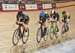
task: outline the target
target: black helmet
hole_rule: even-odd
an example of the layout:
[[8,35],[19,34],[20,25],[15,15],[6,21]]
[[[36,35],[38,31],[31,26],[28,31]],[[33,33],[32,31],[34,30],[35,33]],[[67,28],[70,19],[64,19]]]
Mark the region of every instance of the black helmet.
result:
[[23,11],[18,11],[18,15],[19,17],[22,16]]
[[65,14],[66,12],[67,11],[62,11],[62,14]]

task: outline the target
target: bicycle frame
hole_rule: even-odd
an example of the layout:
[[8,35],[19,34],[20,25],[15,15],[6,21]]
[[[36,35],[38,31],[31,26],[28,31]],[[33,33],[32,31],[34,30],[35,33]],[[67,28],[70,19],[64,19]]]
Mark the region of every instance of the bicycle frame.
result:
[[42,38],[45,34],[43,28],[44,24],[42,23],[40,23],[41,32],[41,36]]

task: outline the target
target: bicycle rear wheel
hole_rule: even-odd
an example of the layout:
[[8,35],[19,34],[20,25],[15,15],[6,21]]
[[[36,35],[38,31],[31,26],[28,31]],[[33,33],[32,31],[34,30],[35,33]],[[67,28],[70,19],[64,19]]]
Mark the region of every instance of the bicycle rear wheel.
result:
[[23,32],[22,41],[24,45],[27,41],[29,37],[29,28],[26,29],[28,30],[24,30]]
[[37,31],[36,39],[38,43],[40,43],[42,36],[41,28],[40,27]]
[[14,46],[18,44],[19,40],[19,34],[20,36],[19,31],[20,30],[16,29],[13,34],[12,41],[12,42]]

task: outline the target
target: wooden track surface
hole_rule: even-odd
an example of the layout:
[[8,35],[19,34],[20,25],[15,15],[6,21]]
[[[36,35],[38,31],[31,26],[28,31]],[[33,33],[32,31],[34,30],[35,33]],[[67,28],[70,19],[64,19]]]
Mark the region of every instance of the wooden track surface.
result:
[[[18,27],[17,26],[15,23],[16,21],[16,16],[17,12],[1,12],[0,15],[0,53],[23,53],[21,52],[28,53],[33,53],[34,51],[42,49],[52,45],[55,45],[51,43],[58,41],[58,39],[50,40],[48,37],[48,40],[46,42],[42,41],[41,42],[40,44],[37,43],[36,38],[37,29],[39,28],[39,24],[35,24],[38,22],[38,18],[40,11],[27,11],[28,15],[29,13],[30,19],[29,25],[30,33],[29,38],[27,43],[26,43],[24,46],[20,40],[19,44],[17,46],[13,46],[12,43],[12,38],[14,30]],[[56,11],[60,13],[60,19],[61,17],[61,13],[64,9],[65,10],[70,13],[71,17],[70,24],[70,30],[68,34],[68,38],[75,38],[75,6],[70,6],[72,7],[68,7],[59,9],[55,9]],[[60,41],[61,39],[61,42],[64,42],[65,40],[66,39],[59,38]],[[61,29],[62,23],[59,23],[59,27],[61,31]],[[49,13],[50,13],[51,10],[45,10]],[[60,36],[60,31],[59,34]],[[49,27],[49,24],[48,25]]]

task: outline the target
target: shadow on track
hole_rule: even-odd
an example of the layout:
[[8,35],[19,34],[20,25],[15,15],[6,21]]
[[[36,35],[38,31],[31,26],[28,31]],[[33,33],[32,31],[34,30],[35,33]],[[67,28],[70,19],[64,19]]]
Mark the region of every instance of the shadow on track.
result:
[[15,46],[12,46],[10,49],[10,53],[25,53],[26,45],[19,45]]

